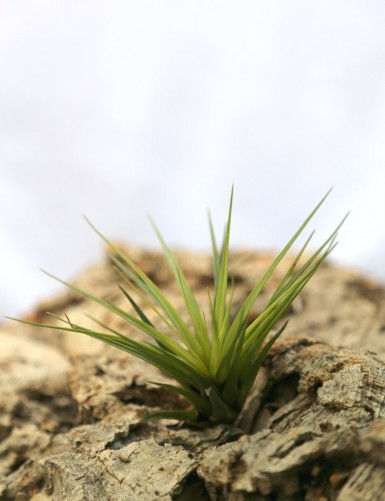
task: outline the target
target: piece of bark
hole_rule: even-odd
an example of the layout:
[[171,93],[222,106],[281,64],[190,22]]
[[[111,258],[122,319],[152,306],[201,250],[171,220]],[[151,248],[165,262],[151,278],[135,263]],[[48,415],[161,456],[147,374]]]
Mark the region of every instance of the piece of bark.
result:
[[[2,389],[0,396],[0,499],[25,501],[112,499],[117,500],[231,500],[365,500],[383,499],[385,471],[385,291],[380,285],[353,272],[323,265],[291,308],[289,327],[274,347],[259,375],[246,405],[235,426],[217,426],[203,430],[177,425],[172,421],[151,422],[136,427],[137,420],[154,409],[185,408],[186,402],[164,388],[154,386],[149,381],[170,382],[155,369],[132,357],[84,336],[6,324],[0,330],[0,382]],[[139,339],[143,336],[94,304],[67,291],[42,303],[28,318],[48,321],[44,311],[65,312],[75,322],[89,325],[84,313],[97,317]],[[242,302],[272,260],[272,255],[246,251],[232,254],[230,266],[236,278],[235,302]],[[129,246],[130,256],[166,291],[172,303],[183,313],[184,305],[162,255]],[[116,285],[119,276],[108,260],[92,267],[75,280],[78,285],[128,308]],[[207,287],[211,288],[213,279],[208,255],[180,252],[176,254],[203,308],[207,303]],[[256,316],[288,265],[286,260],[279,268],[255,305],[249,320]]]

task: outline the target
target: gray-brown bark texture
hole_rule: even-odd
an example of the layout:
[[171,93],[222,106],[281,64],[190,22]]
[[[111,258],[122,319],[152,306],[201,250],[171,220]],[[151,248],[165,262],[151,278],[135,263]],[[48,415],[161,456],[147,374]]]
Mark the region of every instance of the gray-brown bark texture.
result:
[[[236,501],[251,500],[384,500],[385,495],[385,291],[379,285],[352,272],[324,264],[293,305],[288,328],[274,347],[259,375],[243,413],[234,427],[220,426],[200,430],[178,425],[172,421],[152,422],[135,427],[136,420],[152,410],[183,408],[187,404],[164,388],[153,386],[150,381],[168,381],[157,370],[126,354],[80,334],[62,333],[8,323],[2,326],[0,334],[0,499],[23,501],[68,500],[72,501],[99,500],[123,501],[188,500]],[[29,317],[34,320],[48,320],[44,312],[65,313],[76,323],[90,323],[85,314],[93,315],[137,338],[138,333],[92,303],[68,291],[40,305]],[[231,270],[236,280],[236,302],[241,302],[271,261],[271,255],[239,251],[231,256]],[[119,276],[107,260],[87,270],[75,280],[78,285],[126,307],[117,285]],[[167,293],[173,303],[183,310],[177,289],[161,255],[131,247],[126,250]],[[206,306],[207,288],[212,285],[211,262],[209,256],[180,252],[177,256],[202,306]],[[250,319],[257,314],[287,264],[283,263],[255,307]]]

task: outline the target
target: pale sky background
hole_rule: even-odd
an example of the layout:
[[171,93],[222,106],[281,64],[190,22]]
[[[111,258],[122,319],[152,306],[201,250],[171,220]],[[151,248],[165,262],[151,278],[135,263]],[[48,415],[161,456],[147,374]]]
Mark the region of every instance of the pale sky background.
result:
[[209,206],[219,231],[224,223],[231,185],[235,184],[233,245],[277,249],[288,239],[323,194],[333,185],[333,192],[310,228],[325,238],[348,210],[352,211],[333,256],[338,263],[355,267],[385,282],[385,1],[254,1],[0,0],[0,315],[20,314],[59,286],[39,271],[40,266],[67,279],[101,257],[101,243],[81,218],[84,213],[108,236],[151,247],[157,244],[145,214],[151,214],[170,244],[204,250],[209,248],[206,213]]

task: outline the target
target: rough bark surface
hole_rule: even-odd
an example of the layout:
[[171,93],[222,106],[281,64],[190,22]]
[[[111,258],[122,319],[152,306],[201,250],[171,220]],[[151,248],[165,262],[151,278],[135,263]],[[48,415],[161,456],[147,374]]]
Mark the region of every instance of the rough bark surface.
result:
[[[284,500],[383,500],[385,489],[385,291],[380,285],[353,272],[324,265],[293,305],[287,330],[271,351],[236,426],[220,426],[199,430],[164,421],[135,426],[137,420],[151,410],[183,408],[187,403],[165,389],[152,385],[149,381],[169,381],[155,369],[128,355],[79,334],[53,332],[12,323],[3,324],[0,330],[0,499],[22,501],[149,500],[203,501]],[[96,316],[138,338],[138,333],[92,303],[66,291],[39,305],[28,317],[37,320],[48,320],[44,312],[65,313],[75,322],[85,324],[89,321],[84,314]],[[271,255],[248,251],[235,253],[231,256],[231,270],[236,280],[236,301],[241,302],[271,261]],[[82,287],[115,302],[125,304],[117,286],[119,277],[107,259],[84,272],[75,282]],[[164,259],[160,254],[131,247],[126,249],[135,260],[167,293],[172,302],[183,312],[181,300]],[[212,285],[211,261],[207,255],[178,252],[177,256],[202,306],[206,304],[207,287]],[[257,314],[288,264],[284,262],[256,304],[249,320]]]

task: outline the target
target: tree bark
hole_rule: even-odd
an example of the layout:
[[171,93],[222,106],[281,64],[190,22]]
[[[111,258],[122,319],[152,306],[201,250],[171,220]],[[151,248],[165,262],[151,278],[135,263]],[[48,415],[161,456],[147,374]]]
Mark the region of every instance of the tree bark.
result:
[[[251,394],[235,426],[216,426],[205,429],[196,429],[170,421],[152,422],[137,426],[138,419],[153,410],[183,408],[187,402],[167,390],[153,385],[149,381],[171,382],[155,369],[126,354],[79,334],[50,331],[13,323],[3,324],[0,331],[0,499],[21,501],[70,500],[174,500],[181,501],[312,500],[364,501],[384,499],[385,485],[385,292],[381,285],[352,271],[323,265],[287,314],[290,320],[287,330],[273,348],[257,379]],[[73,322],[84,324],[91,321],[83,314],[93,315],[139,339],[141,335],[89,301],[78,297],[69,290],[38,305],[27,317],[37,321],[48,321],[45,311],[67,314]],[[231,255],[231,269],[236,281],[235,302],[240,304],[271,261],[272,255],[245,251]],[[120,277],[107,259],[85,271],[76,281],[78,285],[127,308],[117,286]],[[160,254],[130,247],[125,250],[163,288],[174,305],[183,311],[183,305],[164,259]],[[178,251],[177,256],[202,307],[206,306],[207,289],[213,283],[209,256]],[[250,316],[250,322],[256,316],[288,265],[285,260],[258,301]]]

